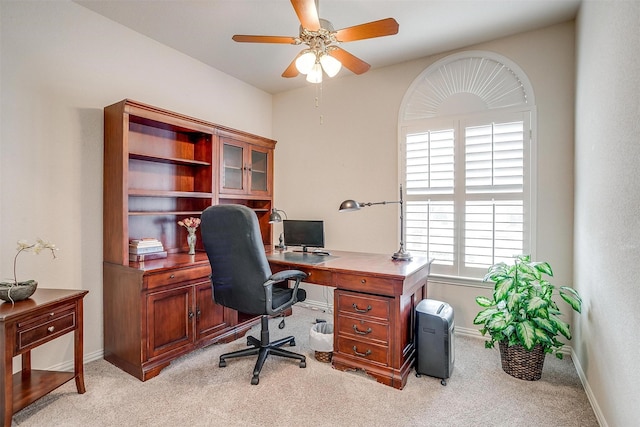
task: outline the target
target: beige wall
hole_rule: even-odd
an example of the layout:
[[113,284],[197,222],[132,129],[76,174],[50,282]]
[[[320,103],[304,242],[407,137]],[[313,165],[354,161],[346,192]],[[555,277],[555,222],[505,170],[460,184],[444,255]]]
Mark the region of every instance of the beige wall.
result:
[[[285,210],[291,219],[317,218],[325,221],[326,242],[327,248],[392,254],[398,247],[398,212],[396,206],[376,206],[352,213],[338,213],[337,208],[342,200],[352,198],[363,201],[398,200],[398,113],[403,96],[415,78],[430,65],[447,54],[443,54],[370,71],[360,76],[354,76],[343,70],[345,77],[327,81],[323,85],[319,107],[315,107],[316,88],[310,87],[278,94],[274,98],[274,136],[279,141],[276,153],[275,200],[278,207]],[[538,193],[537,232],[535,237],[537,258],[551,262],[558,283],[572,285],[573,161],[574,24],[571,22],[470,47],[467,49],[497,52],[518,64],[530,80],[536,99],[538,115],[537,158],[542,159],[536,172]],[[433,279],[429,287],[428,297],[449,302],[454,307],[458,332],[478,333],[472,321],[479,309],[474,300],[474,296],[488,292],[481,284],[442,284]],[[309,287],[309,299],[319,301],[318,306],[326,299],[317,287]]]
[[[320,94],[314,86],[282,94],[273,97],[167,48],[70,2],[1,2],[0,7],[0,93],[0,276],[10,276],[16,239],[42,237],[54,241],[61,249],[55,262],[44,255],[20,259],[20,274],[38,279],[43,287],[89,289],[85,310],[85,357],[99,357],[102,351],[102,107],[127,97],[279,140],[276,156],[276,205],[293,218],[325,219],[328,248],[393,253],[398,246],[397,211],[393,206],[379,206],[349,214],[338,214],[337,207],[345,197],[369,202],[397,198],[398,169],[397,114],[402,97],[414,78],[442,55],[379,69],[357,77],[347,76],[326,82]],[[584,2],[574,43],[574,25],[569,23],[470,47],[494,51],[517,62],[532,82],[538,106],[538,169],[537,256],[552,263],[559,283],[574,284],[585,297],[585,312],[575,320],[575,361],[602,425],[635,425],[640,377],[637,361],[640,298],[638,285],[638,157],[639,34],[639,2]],[[473,332],[471,321],[477,310],[472,298],[486,288],[432,283],[428,296],[451,302],[456,310],[456,324]],[[72,361],[72,344],[69,340],[47,344],[49,351],[34,353],[34,366],[45,368]],[[573,225],[574,99],[578,106],[576,112],[575,230]],[[312,295],[320,305],[333,299],[318,291]]]
[[[1,1],[0,5],[1,25],[1,68],[0,198],[0,273],[2,278],[12,276],[12,262],[17,240],[41,237],[52,241],[60,247],[56,261],[46,254],[21,256],[18,263],[20,277],[37,279],[42,288],[88,289],[89,293],[85,300],[85,353],[88,358],[100,357],[102,352],[102,193],[103,107],[126,97],[214,122],[271,137],[271,96],[102,17],[72,2]],[[57,340],[47,345],[51,350],[34,352],[34,366],[41,368],[72,360],[72,344],[70,336],[66,341]]]
[[576,323],[573,345],[577,361],[587,380],[587,392],[605,421],[602,425],[617,426],[638,426],[640,391],[640,368],[638,363],[640,347],[640,262],[640,225],[638,219],[640,208],[640,121],[640,25],[640,1],[601,2],[588,0],[582,6],[577,25],[576,132],[575,246],[575,283],[584,299],[584,311]]

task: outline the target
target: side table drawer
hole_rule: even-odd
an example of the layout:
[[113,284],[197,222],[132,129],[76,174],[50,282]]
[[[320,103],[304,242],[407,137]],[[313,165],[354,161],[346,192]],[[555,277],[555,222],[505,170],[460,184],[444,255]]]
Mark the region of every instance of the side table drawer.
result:
[[366,342],[339,336],[338,338],[337,351],[342,354],[364,360],[381,364],[386,366],[390,366],[389,355],[389,348],[386,346],[378,345],[371,342]]
[[17,324],[16,335],[16,351],[14,355],[19,354],[67,333],[74,330],[77,326],[76,312],[74,305],[70,305],[51,312],[45,312],[30,319]]
[[390,303],[388,298],[371,296],[364,294],[352,294],[338,291],[340,292],[336,292],[337,306],[337,310],[344,313],[347,313],[379,319],[387,323],[390,315]]
[[145,288],[151,289],[163,286],[194,280],[200,278],[207,277],[212,273],[209,265],[203,265],[202,266],[163,271],[159,273],[152,273],[144,276]]

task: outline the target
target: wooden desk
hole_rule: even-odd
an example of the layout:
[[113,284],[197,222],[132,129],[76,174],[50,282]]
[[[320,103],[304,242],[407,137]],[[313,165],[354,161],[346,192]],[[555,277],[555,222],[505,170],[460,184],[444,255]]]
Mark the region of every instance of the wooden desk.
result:
[[[4,356],[3,365],[0,371],[0,382],[3,386],[0,403],[3,426],[10,427],[13,414],[70,380],[75,379],[77,391],[81,394],[85,392],[83,372],[83,298],[89,291],[82,290],[38,289],[31,298],[13,304],[6,302],[0,304],[0,351]],[[74,372],[60,372],[31,369],[31,350],[37,347],[72,331],[74,332]],[[22,355],[22,371],[13,374],[13,356]]]
[[415,350],[413,333],[414,325],[414,308],[426,295],[427,278],[432,260],[422,257],[416,257],[411,261],[395,261],[388,255],[335,251],[329,257],[271,250],[267,250],[267,256],[273,272],[296,268],[308,274],[307,282],[336,288],[334,295],[334,340],[333,367],[340,370],[362,370],[380,382],[398,389],[404,388],[414,360]]

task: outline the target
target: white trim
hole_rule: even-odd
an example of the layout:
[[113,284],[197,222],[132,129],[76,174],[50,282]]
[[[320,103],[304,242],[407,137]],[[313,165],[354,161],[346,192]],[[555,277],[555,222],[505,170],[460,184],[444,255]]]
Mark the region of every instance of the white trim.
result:
[[608,424],[604,415],[591,388],[586,375],[573,348],[571,346],[570,351],[570,355],[578,375],[598,422],[601,427],[608,427]]
[[[403,97],[397,121],[401,124],[417,119],[437,117],[441,115],[437,111],[443,100],[452,95],[462,93],[472,94],[486,104],[486,109],[513,107],[530,107],[535,104],[535,97],[529,78],[516,63],[505,57],[494,52],[484,51],[466,51],[453,54],[439,60],[427,67],[412,83]],[[501,96],[498,101],[492,99],[492,91],[486,91],[487,87],[493,87],[508,83],[512,88],[520,86],[517,96],[510,101],[504,101]],[[495,67],[501,67],[498,71],[502,78],[497,80],[495,73],[485,74],[477,68],[467,69],[469,61],[476,59],[485,60],[493,63]],[[463,68],[450,70],[449,66],[457,62]],[[475,86],[474,82],[483,83]],[[433,75],[434,81],[430,80]],[[421,98],[420,102],[417,97]]]

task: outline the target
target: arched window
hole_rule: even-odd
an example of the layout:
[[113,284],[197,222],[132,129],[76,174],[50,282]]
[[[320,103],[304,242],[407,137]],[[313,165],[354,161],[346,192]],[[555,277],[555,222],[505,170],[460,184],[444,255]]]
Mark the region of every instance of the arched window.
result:
[[508,59],[491,52],[467,51],[448,56],[431,65],[416,78],[404,96],[399,113],[399,132],[402,181],[406,190],[405,217],[405,243],[408,251],[435,259],[431,269],[434,274],[474,278],[482,278],[490,265],[533,250],[534,200],[533,162],[535,158],[534,144],[535,103],[532,89],[526,75]]

